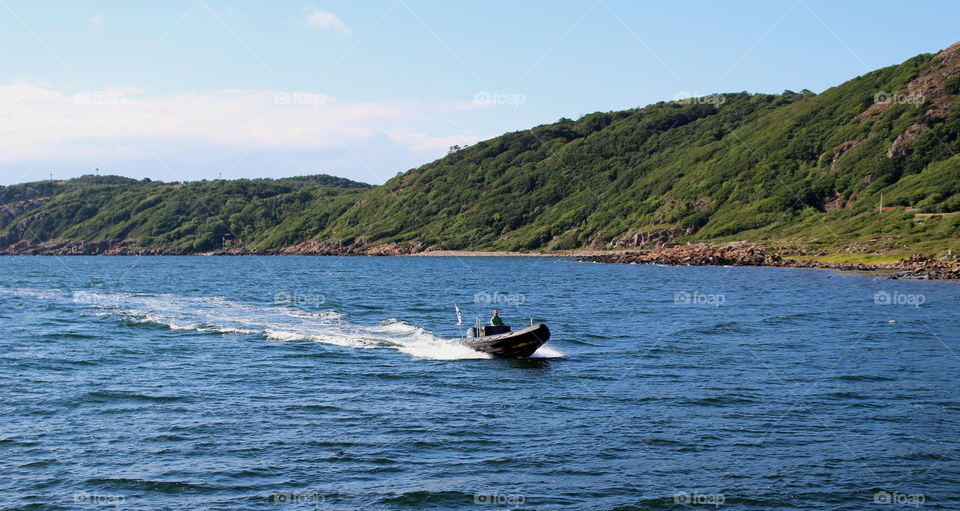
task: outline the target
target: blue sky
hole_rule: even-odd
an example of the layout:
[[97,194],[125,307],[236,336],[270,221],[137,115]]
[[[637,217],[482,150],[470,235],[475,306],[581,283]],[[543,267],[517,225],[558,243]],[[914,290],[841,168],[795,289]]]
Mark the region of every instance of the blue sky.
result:
[[76,176],[94,172],[167,180],[287,176],[322,172],[374,183],[444,155],[447,147],[586,113],[630,108],[676,97],[734,91],[769,92],[808,89],[818,92],[872,69],[896,64],[917,54],[937,51],[959,40],[960,3],[833,2],[810,0],[721,2],[557,1],[387,1],[236,2],[22,1],[0,0],[0,175],[0,184]]

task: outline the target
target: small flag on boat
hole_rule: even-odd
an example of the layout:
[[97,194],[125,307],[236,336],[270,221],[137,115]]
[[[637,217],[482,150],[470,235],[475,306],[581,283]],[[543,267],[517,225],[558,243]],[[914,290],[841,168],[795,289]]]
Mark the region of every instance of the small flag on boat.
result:
[[458,325],[462,325],[462,319],[461,310],[455,303],[455,308],[457,317]]

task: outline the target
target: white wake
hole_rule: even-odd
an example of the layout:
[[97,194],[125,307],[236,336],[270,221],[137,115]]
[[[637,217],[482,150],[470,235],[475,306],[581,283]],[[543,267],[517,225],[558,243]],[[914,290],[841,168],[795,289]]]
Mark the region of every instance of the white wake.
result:
[[[170,294],[114,293],[87,291],[69,292],[61,290],[15,289],[0,287],[0,295],[10,295],[46,301],[50,300],[71,302],[98,315],[116,317],[123,321],[161,325],[174,330],[189,330],[208,333],[237,334],[258,334],[272,341],[309,341],[361,349],[393,349],[419,359],[448,360],[491,358],[490,356],[470,349],[459,344],[453,339],[445,339],[429,331],[397,319],[388,319],[375,326],[352,325],[342,314],[333,311],[319,312],[308,312],[291,305],[255,305],[237,302],[221,297],[188,297]],[[560,351],[544,346],[533,356],[544,358],[564,356]]]

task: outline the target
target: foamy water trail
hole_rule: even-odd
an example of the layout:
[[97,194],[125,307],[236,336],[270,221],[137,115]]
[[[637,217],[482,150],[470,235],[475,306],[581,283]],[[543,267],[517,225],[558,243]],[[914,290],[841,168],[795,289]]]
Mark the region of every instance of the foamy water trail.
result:
[[565,356],[564,353],[552,347],[548,346],[541,346],[530,358],[559,358]]
[[259,306],[232,301],[222,297],[190,297],[168,294],[106,293],[85,291],[73,293],[57,290],[13,289],[0,288],[0,293],[43,300],[71,301],[93,311],[96,315],[116,317],[128,322],[157,324],[175,330],[230,334],[260,334],[266,339],[276,341],[309,341],[361,349],[393,349],[419,359],[450,360],[491,358],[424,329],[393,318],[374,326],[355,325],[345,320],[344,315],[333,311],[307,312],[292,306]]

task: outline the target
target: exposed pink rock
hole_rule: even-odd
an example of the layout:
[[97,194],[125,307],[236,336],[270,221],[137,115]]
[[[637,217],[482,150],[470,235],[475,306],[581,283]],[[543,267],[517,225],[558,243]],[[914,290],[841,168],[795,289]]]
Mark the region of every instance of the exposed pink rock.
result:
[[862,144],[865,140],[849,140],[841,143],[831,149],[832,156],[831,160],[830,169],[836,171],[838,163],[842,156],[851,150]]

